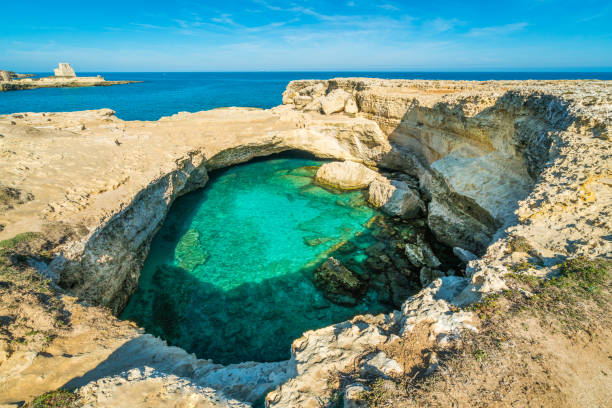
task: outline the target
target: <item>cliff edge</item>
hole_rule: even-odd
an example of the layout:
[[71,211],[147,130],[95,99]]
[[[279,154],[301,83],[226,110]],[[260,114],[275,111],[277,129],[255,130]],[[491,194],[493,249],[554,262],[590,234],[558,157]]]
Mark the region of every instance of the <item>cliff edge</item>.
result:
[[[610,139],[612,88],[607,81],[417,81],[342,78],[325,81],[293,81],[286,87],[282,105],[269,110],[230,108],[194,113],[181,113],[152,122],[119,120],[111,110],[60,113],[21,113],[0,116],[0,241],[5,263],[0,293],[6,324],[0,342],[0,403],[17,403],[62,386],[76,390],[81,402],[93,406],[137,405],[155,395],[161,407],[181,398],[215,406],[244,406],[264,398],[269,407],[313,407],[343,399],[360,406],[380,394],[400,398],[394,405],[409,404],[409,396],[391,393],[393,386],[413,387],[417,377],[430,377],[444,369],[444,350],[461,350],[472,336],[487,333],[487,315],[475,306],[509,291],[537,293],[536,287],[516,287],[513,278],[544,280],[569,271],[568,259],[611,259],[612,253],[610,210],[612,202]],[[107,313],[120,311],[134,291],[151,240],[176,197],[206,185],[209,171],[287,150],[302,150],[323,158],[363,163],[374,171],[396,171],[418,179],[429,227],[438,239],[466,258],[464,275],[438,278],[403,304],[401,310],[382,316],[358,316],[350,321],[308,332],[293,342],[291,360],[275,363],[243,363],[226,367],[198,359]],[[597,339],[598,354],[589,355],[598,374],[568,391],[562,384],[578,384],[571,369],[552,388],[566,393],[561,405],[599,404],[610,398],[609,361],[601,356],[612,353],[608,335]],[[50,280],[49,286],[31,286],[32,278],[41,274]],[[600,333],[610,329],[606,311]],[[551,390],[538,389],[543,402]],[[513,403],[498,395],[499,406]],[[418,354],[420,361],[406,362]]]

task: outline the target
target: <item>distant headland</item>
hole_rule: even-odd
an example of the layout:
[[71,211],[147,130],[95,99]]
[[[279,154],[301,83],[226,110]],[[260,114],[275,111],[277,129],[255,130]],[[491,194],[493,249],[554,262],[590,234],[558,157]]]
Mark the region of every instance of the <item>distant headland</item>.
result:
[[35,78],[33,74],[19,74],[12,71],[0,70],[0,92],[5,91],[34,89],[39,88],[83,87],[96,86],[106,86],[142,82],[140,81],[107,81],[100,75],[93,77],[78,77],[72,67],[69,63],[59,63],[59,67],[54,69],[54,75],[49,77]]

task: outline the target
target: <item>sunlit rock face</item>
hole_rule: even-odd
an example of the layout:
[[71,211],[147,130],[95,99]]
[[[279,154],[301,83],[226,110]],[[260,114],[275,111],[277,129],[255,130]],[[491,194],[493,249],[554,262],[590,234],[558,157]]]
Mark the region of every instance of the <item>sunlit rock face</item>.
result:
[[[415,296],[395,292],[393,302],[403,303],[397,312],[376,317],[365,316],[307,332],[293,342],[290,361],[270,363],[247,363],[223,367],[197,358],[133,328],[119,341],[111,329],[118,321],[109,315],[73,325],[53,343],[69,346],[70,368],[57,370],[65,355],[27,350],[28,359],[12,357],[8,376],[19,387],[0,385],[22,398],[36,386],[41,393],[67,383],[73,378],[103,364],[111,352],[117,365],[99,373],[105,389],[90,388],[93,397],[113,395],[125,405],[125,388],[110,378],[146,364],[155,364],[160,373],[183,377],[188,383],[208,386],[242,401],[254,402],[266,394],[269,407],[319,406],[331,400],[328,381],[332,373],[355,368],[355,359],[397,336],[408,336],[420,324],[426,324],[431,339],[449,341],[463,329],[471,329],[471,313],[459,308],[501,289],[513,258],[511,239],[525,239],[545,264],[540,274],[555,274],[555,265],[570,256],[607,256],[612,252],[610,236],[611,187],[608,180],[610,157],[609,83],[604,81],[504,81],[478,82],[341,79],[328,81],[301,81],[289,84],[283,99],[286,104],[269,110],[231,108],[191,114],[183,113],[154,122],[122,121],[109,110],[44,114],[28,113],[0,116],[0,127],[6,152],[0,163],[4,184],[33,197],[0,214],[0,240],[59,224],[71,233],[49,238],[53,260],[48,268],[67,292],[116,311],[123,308],[134,291],[152,239],[175,199],[206,185],[208,171],[242,163],[254,158],[293,149],[310,152],[321,158],[360,162],[383,173],[392,170],[418,178],[419,195],[426,205],[427,223],[438,239],[452,245],[467,263],[452,277],[446,268],[423,266],[423,281],[435,280]],[[183,244],[176,253],[177,262],[196,270],[211,259],[205,251],[190,251]],[[321,114],[321,98],[341,87],[348,95],[344,110]],[[369,265],[382,270],[392,263],[411,263],[403,245],[401,257],[380,256]],[[155,370],[142,370],[144,383],[158,384]],[[184,233],[183,243],[200,241],[201,233]],[[28,382],[19,376],[36,366],[41,370]],[[380,239],[393,244],[399,233],[390,231]],[[71,336],[87,334],[87,341],[69,343]],[[401,176],[383,174],[390,179],[405,181]],[[121,348],[127,338],[134,338],[129,347]],[[143,404],[140,393],[130,395]],[[398,236],[410,235],[409,227]]]
[[59,67],[54,69],[54,75],[57,77],[76,77],[75,71],[74,70],[69,63],[59,63]]

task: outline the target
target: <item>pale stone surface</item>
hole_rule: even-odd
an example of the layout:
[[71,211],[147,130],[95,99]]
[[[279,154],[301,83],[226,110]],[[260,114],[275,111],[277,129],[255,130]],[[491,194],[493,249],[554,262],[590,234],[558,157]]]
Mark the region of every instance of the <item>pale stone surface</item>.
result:
[[325,185],[344,190],[355,190],[368,187],[379,174],[360,163],[349,161],[343,162],[332,162],[323,164],[318,170],[315,177],[316,182],[320,184]]
[[413,265],[417,267],[426,266],[433,268],[436,268],[441,265],[441,263],[427,243],[419,236],[416,244],[407,243],[405,246],[405,253],[408,258]]
[[9,72],[8,71],[0,70],[0,81],[11,81],[11,76]]
[[379,177],[370,184],[368,191],[368,202],[377,208],[381,208],[387,213],[393,216],[397,216],[407,218],[417,218],[425,207],[418,194],[409,187],[407,183],[401,181],[388,179]]
[[[401,336],[409,336],[417,324],[427,324],[431,338],[443,343],[456,339],[462,329],[473,329],[471,313],[457,308],[503,288],[509,260],[508,241],[513,236],[523,236],[546,262],[540,273],[553,273],[552,266],[569,256],[611,256],[612,202],[609,105],[612,89],[607,81],[505,81],[501,82],[399,81],[348,78],[325,81],[297,81],[290,83],[282,98],[286,105],[266,111],[247,109],[222,109],[192,114],[181,113],[155,122],[124,122],[107,110],[73,113],[0,115],[0,170],[2,184],[35,198],[0,211],[0,240],[60,222],[74,230],[74,237],[52,249],[55,257],[50,269],[64,285],[91,302],[119,308],[133,290],[152,235],[175,197],[205,184],[207,171],[284,150],[300,149],[324,158],[354,161],[404,171],[418,178],[428,206],[428,223],[440,241],[483,256],[468,263],[469,278],[453,276],[439,278],[403,304],[400,312],[378,317],[365,316],[307,333],[293,343],[291,360],[279,363],[245,363],[224,367],[191,356],[90,307],[75,304],[70,313],[89,316],[52,342],[50,356],[25,349],[1,363],[0,404],[30,397],[82,377],[80,385],[116,377],[137,367],[154,367],[150,379],[135,378],[134,389],[150,384],[163,395],[167,383],[216,389],[219,397],[251,402],[272,388],[266,399],[271,407],[317,407],[332,396],[326,381],[331,372],[353,367],[358,358],[396,336],[389,328],[397,327]],[[321,98],[339,87],[354,96],[360,111],[353,117],[346,114],[320,115]],[[121,393],[122,386],[110,386],[104,389],[105,399]],[[157,375],[181,377],[160,381]],[[318,103],[317,112],[304,112]]]
[[359,110],[355,99],[353,98],[355,97],[350,96],[346,101],[344,108],[344,112],[348,114],[353,115],[357,114]]
[[221,396],[214,389],[197,386],[185,379],[172,375],[161,373],[150,367],[136,368],[112,377],[106,377],[91,383],[79,389],[78,393],[79,401],[79,406],[86,407],[114,408],[121,407],[192,407],[247,408],[251,405]]
[[453,252],[462,262],[467,263],[478,258],[476,255],[469,251],[465,249],[458,247],[453,247]]
[[388,357],[384,352],[381,351],[365,358],[360,365],[360,376],[388,377],[398,376],[403,373],[403,369],[398,362]]
[[338,113],[343,111],[348,100],[350,96],[347,92],[342,89],[335,89],[328,94],[321,98],[321,109],[322,113],[327,115],[329,114]]
[[362,384],[358,383],[350,384],[345,388],[343,398],[343,408],[367,408],[367,402],[363,400],[362,396],[365,392],[370,391],[368,387]]
[[74,70],[69,63],[59,63],[59,67],[54,69],[54,75],[58,77],[76,77],[75,71]]

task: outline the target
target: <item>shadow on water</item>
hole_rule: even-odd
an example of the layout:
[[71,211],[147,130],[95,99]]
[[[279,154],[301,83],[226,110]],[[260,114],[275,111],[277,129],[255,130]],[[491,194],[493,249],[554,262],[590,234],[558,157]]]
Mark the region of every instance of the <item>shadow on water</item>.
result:
[[[305,332],[347,320],[358,314],[387,312],[400,306],[407,297],[420,289],[419,271],[406,260],[404,248],[406,242],[416,242],[418,236],[425,236],[444,264],[450,265],[456,262],[444,247],[435,243],[423,220],[407,220],[392,219],[368,207],[361,192],[345,193],[328,191],[312,184],[316,164],[302,154],[291,153],[256,160],[249,164],[281,158],[301,158],[300,166],[286,171],[281,162],[265,167],[274,178],[265,180],[265,189],[278,182],[285,207],[273,208],[267,219],[275,220],[277,212],[293,212],[295,201],[299,212],[311,214],[293,214],[292,223],[276,230],[264,220],[264,229],[250,224],[250,217],[232,225],[232,216],[244,214],[245,208],[236,208],[229,195],[237,183],[250,182],[252,174],[238,175],[230,169],[213,172],[206,188],[186,195],[177,200],[153,242],[139,281],[139,288],[120,317],[135,321],[151,333],[202,358],[225,364],[247,361],[280,361],[290,358],[290,343]],[[331,297],[318,290],[313,281],[313,273],[330,255],[340,261],[363,281],[366,288],[353,306],[343,306],[330,301]],[[283,246],[277,242],[290,239],[286,227],[302,235],[297,245],[303,249],[294,250],[294,240]],[[251,217],[252,208],[259,210],[263,198],[247,195],[247,199],[259,199],[254,206],[242,202]],[[217,206],[198,212],[211,199]],[[270,252],[293,251],[270,258]],[[206,228],[207,232],[194,232],[194,228]],[[251,167],[260,173],[263,168]]]

